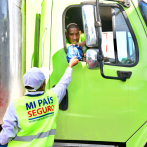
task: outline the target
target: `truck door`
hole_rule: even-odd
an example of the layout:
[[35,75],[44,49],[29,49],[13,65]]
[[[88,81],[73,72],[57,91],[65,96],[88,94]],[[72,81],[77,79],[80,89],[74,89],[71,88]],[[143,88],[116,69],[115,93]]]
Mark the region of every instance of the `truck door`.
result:
[[[132,73],[125,82],[120,80],[112,79],[106,79],[101,76],[99,67],[92,69],[88,69],[85,60],[81,60],[77,66],[73,67],[72,80],[67,90],[68,92],[68,101],[64,101],[63,106],[59,112],[57,119],[57,128],[55,138],[56,142],[75,143],[100,143],[105,144],[105,142],[112,144],[112,141],[115,145],[119,142],[124,143],[145,123],[146,119],[144,112],[147,110],[143,102],[147,96],[143,90],[146,84],[144,72],[146,72],[146,65],[144,65],[142,59],[147,60],[142,52],[140,54],[139,50],[142,51],[145,46],[146,38],[145,33],[139,18],[132,4],[130,8],[125,8],[119,4],[111,2],[111,3],[100,4],[100,13],[102,24],[102,29],[103,37],[102,48],[105,59],[103,70],[106,76],[118,77],[117,73],[124,74]],[[72,1],[64,1],[64,3],[60,1],[55,1],[53,3],[50,39],[50,51],[51,56],[50,63],[50,69],[51,73],[50,80],[50,88],[58,82],[64,73],[68,65],[66,58],[66,53],[67,51],[65,34],[66,30],[66,25],[70,23],[77,23],[83,33],[82,8],[83,5],[80,0]],[[67,109],[64,109],[64,104]],[[46,20],[48,17],[46,14]]]

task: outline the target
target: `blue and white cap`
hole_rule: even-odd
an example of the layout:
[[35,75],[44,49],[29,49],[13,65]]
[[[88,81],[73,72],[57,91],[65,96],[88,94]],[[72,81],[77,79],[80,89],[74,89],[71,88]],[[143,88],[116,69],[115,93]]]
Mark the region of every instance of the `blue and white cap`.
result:
[[48,68],[42,67],[40,68],[34,67],[30,69],[24,74],[23,79],[24,86],[28,86],[34,88],[32,89],[28,89],[25,87],[26,89],[32,91],[36,91],[39,87],[40,89],[40,87],[48,76],[49,76],[50,73]]

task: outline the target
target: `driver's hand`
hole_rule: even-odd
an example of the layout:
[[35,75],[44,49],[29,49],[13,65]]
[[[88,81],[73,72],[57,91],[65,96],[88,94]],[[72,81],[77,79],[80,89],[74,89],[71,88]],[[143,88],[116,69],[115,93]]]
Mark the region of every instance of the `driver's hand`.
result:
[[78,64],[79,61],[76,57],[75,55],[70,61],[68,67],[72,67],[71,68],[75,65]]
[[86,41],[83,41],[83,42],[72,44],[73,45],[77,45],[77,46],[82,48],[83,50],[83,47],[86,45]]

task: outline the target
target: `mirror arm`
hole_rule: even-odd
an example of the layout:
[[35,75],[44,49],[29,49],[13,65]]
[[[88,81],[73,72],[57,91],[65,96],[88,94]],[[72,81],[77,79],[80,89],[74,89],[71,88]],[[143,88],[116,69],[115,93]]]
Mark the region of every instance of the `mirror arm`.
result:
[[99,55],[101,54],[97,55],[97,59],[100,63],[100,71],[103,78],[112,79],[120,80],[125,81],[126,81],[126,77],[117,77],[105,76],[103,70],[103,62],[104,58],[103,55]]
[[99,0],[96,0],[96,6],[97,16],[96,20],[97,18],[96,23],[98,25],[94,25],[96,26],[96,31],[98,35],[99,50],[99,55],[97,55],[97,59],[100,63],[100,71],[103,78],[112,79],[120,80],[125,81],[126,81],[126,78],[124,77],[117,77],[105,76],[103,72],[103,64],[104,58],[102,53],[101,44],[102,40],[101,31],[102,33],[101,28],[101,22],[99,12]]
[[119,80],[126,81],[126,77],[117,77],[105,76],[103,72],[103,64],[101,60],[100,63],[100,69],[102,77],[108,79],[114,79]]
[[[129,0],[106,0],[108,1],[112,1],[117,2],[128,8],[132,5],[131,4]],[[81,5],[95,5],[95,2],[93,1],[84,1],[86,2],[81,2]],[[104,3],[103,0],[99,1],[100,4],[103,4]]]
[[[131,6],[130,1],[128,0],[113,0],[115,1],[121,3],[122,3],[122,5],[128,8]],[[111,1],[112,1],[112,0],[108,0]]]

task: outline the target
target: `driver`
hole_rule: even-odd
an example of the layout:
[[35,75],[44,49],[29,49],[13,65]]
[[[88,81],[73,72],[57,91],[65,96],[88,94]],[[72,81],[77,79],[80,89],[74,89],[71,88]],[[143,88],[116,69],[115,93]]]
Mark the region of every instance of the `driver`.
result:
[[68,48],[70,45],[77,45],[77,46],[82,48],[84,54],[85,52],[86,54],[86,48],[87,50],[86,45],[85,37],[84,33],[80,33],[82,32],[80,31],[78,25],[75,23],[71,23],[67,25],[66,40],[66,44]]
[[[82,34],[77,24],[75,23],[71,23],[67,25],[66,40],[66,44],[67,48],[72,45],[78,45],[76,46],[81,47],[84,54],[84,58],[86,55],[87,48],[86,45],[85,36],[83,32]],[[104,57],[104,62],[108,62],[109,60],[109,58],[108,57]]]

